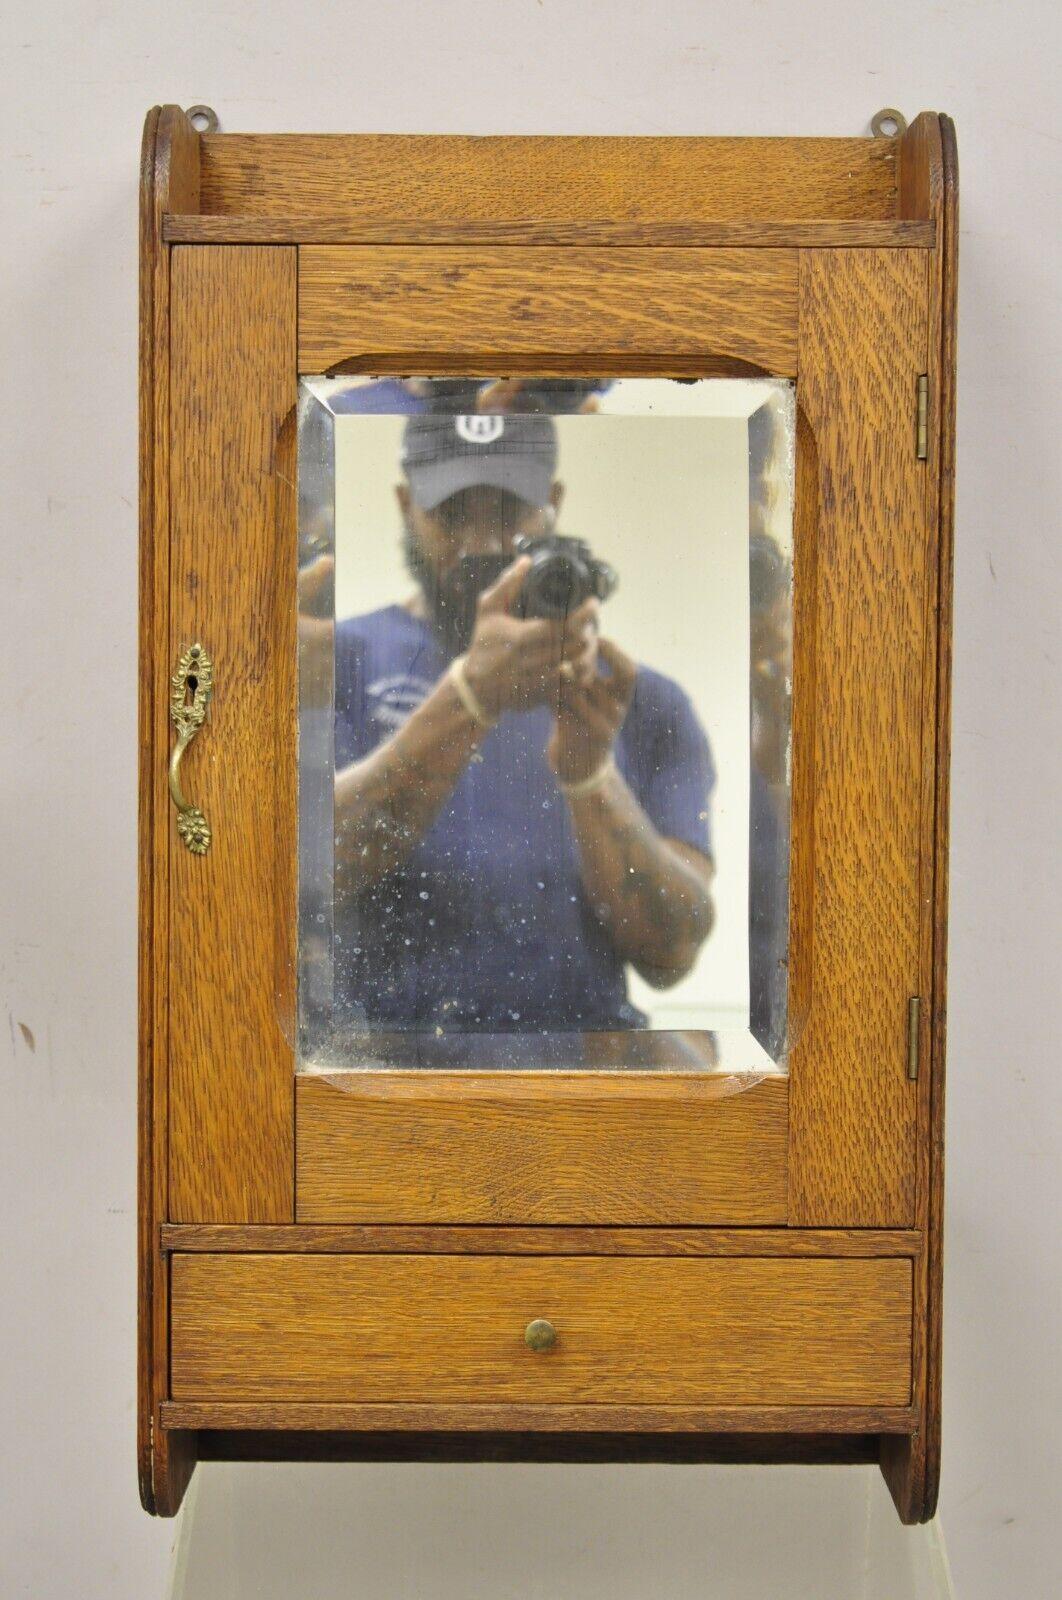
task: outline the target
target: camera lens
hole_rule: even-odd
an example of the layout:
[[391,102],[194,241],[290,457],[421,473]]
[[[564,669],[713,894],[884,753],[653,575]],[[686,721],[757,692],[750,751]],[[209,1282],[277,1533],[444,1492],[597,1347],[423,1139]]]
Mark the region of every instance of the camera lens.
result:
[[553,554],[536,563],[527,577],[524,594],[524,610],[526,616],[550,619],[564,618],[580,604],[586,593],[584,577],[580,566],[565,554]]

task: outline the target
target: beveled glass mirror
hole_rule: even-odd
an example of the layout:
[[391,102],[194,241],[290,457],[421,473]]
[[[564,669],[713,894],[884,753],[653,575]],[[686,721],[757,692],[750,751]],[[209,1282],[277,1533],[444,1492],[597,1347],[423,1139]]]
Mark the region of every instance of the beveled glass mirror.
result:
[[795,397],[791,383],[753,379],[494,380],[305,378],[299,412],[300,858],[299,1058],[302,1070],[376,1066],[782,1071],[786,1060]]

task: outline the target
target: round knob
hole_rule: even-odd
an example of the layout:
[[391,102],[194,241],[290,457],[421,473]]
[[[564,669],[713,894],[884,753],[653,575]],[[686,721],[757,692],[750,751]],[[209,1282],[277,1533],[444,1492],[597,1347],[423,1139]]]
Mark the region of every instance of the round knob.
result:
[[525,1329],[525,1342],[530,1349],[535,1352],[547,1351],[555,1345],[557,1338],[557,1333],[553,1324],[545,1319],[538,1318],[531,1321]]

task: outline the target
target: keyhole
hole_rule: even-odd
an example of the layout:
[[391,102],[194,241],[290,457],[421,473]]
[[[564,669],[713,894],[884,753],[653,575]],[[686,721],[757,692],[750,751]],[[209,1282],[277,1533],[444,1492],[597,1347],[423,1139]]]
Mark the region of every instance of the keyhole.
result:
[[184,704],[188,706],[194,705],[194,699],[198,684],[198,680],[197,676],[193,674],[189,674],[186,678],[186,698]]

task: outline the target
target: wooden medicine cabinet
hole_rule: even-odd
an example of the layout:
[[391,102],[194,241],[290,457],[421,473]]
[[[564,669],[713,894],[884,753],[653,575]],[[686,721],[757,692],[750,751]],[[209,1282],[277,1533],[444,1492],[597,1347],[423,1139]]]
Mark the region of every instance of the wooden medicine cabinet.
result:
[[951,121],[926,112],[894,137],[862,139],[321,137],[201,133],[178,107],[149,112],[142,164],[141,423],[140,1471],[145,1506],[172,1515],[201,1457],[878,1461],[905,1522],[933,1514],[940,1442],[941,1216],[957,178]]

